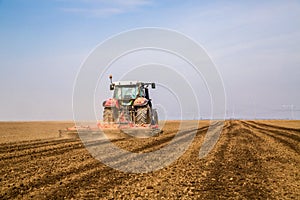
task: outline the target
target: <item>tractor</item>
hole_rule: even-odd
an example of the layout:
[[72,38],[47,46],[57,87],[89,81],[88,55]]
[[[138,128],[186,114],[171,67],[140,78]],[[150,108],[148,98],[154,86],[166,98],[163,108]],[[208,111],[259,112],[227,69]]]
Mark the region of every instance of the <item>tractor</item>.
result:
[[104,110],[103,111],[103,123],[110,123],[122,125],[127,125],[136,127],[147,126],[158,126],[158,115],[156,109],[153,109],[152,105],[152,101],[149,95],[149,88],[155,89],[155,83],[134,81],[124,81],[112,82],[112,77],[110,74],[110,88],[113,92],[113,97],[106,100],[103,103]]
[[149,96],[149,87],[155,90],[155,83],[132,81],[124,81],[112,82],[112,77],[110,74],[110,90],[113,91],[113,97],[108,99],[103,102],[103,118],[102,122],[98,122],[96,126],[86,126],[80,125],[58,131],[61,137],[69,136],[74,137],[78,137],[77,133],[81,132],[81,136],[86,134],[90,136],[94,134],[98,134],[100,130],[104,130],[106,135],[111,130],[120,130],[128,135],[141,138],[154,136],[158,136],[163,131],[159,129],[158,122],[158,115],[156,109],[152,109],[152,101]]

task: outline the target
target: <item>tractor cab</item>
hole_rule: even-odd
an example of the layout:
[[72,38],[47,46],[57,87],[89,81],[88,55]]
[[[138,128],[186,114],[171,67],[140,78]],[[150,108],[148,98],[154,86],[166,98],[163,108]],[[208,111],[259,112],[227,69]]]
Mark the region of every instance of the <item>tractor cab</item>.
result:
[[109,88],[111,88],[114,90],[113,97],[115,99],[122,100],[126,100],[135,99],[140,96],[145,96],[143,95],[143,91],[139,85],[141,84],[136,83],[132,83],[131,81],[129,85],[127,82],[116,82],[118,83],[114,83],[113,82],[114,86]]
[[135,99],[139,97],[143,97],[149,100],[149,93],[148,86],[151,85],[154,90],[155,86],[155,83],[146,83],[134,81],[121,81],[119,82],[115,82],[111,83],[110,88],[112,90],[114,90],[113,98],[120,100],[124,100]]

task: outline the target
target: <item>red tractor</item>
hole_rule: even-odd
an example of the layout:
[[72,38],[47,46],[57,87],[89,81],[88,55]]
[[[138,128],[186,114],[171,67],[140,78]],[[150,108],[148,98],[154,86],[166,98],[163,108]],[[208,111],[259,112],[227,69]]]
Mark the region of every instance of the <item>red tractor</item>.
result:
[[153,89],[155,89],[155,83],[148,83],[136,81],[126,81],[112,82],[112,75],[109,76],[111,82],[110,86],[110,90],[113,90],[113,97],[108,99],[103,102],[104,111],[103,112],[103,122],[117,124],[121,126],[123,125],[131,127],[158,127],[158,115],[156,109],[152,109],[152,101],[149,96],[149,85]]

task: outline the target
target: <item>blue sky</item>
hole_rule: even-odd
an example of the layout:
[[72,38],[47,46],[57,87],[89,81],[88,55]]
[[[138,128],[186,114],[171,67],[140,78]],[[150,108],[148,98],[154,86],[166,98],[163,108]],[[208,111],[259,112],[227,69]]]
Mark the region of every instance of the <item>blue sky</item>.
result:
[[[81,64],[93,48],[105,39],[122,31],[142,27],[159,27],[173,29],[189,36],[203,46],[218,68],[223,79],[227,97],[228,117],[232,116],[246,118],[256,117],[265,118],[290,118],[292,104],[294,111],[294,118],[300,118],[300,94],[299,90],[300,78],[300,1],[294,1],[187,1],[129,0],[125,1],[117,0],[108,1],[102,0],[42,0],[0,0],[0,85],[1,91],[0,120],[63,120],[72,119],[72,93],[74,81]],[[203,116],[209,116],[206,112]]]

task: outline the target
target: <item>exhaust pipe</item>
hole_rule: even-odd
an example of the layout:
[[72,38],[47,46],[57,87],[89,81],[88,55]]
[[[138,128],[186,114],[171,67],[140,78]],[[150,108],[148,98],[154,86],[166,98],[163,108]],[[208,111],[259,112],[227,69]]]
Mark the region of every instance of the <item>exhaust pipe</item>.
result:
[[112,75],[109,75],[110,83],[110,90],[114,90],[114,85],[112,81]]

